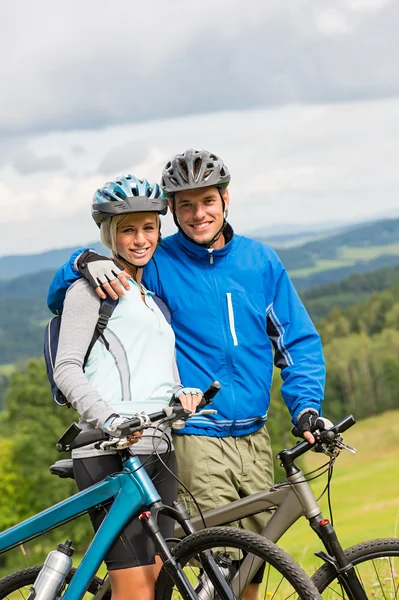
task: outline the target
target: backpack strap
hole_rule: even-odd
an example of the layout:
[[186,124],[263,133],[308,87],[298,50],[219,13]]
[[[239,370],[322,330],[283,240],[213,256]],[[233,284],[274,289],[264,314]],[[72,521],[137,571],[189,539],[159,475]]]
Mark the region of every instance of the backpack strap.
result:
[[114,300],[107,296],[106,298],[101,301],[99,312],[99,316],[93,336],[86,353],[83,364],[83,370],[84,370],[93,347],[97,340],[101,337],[107,350],[109,350],[109,345],[107,341],[104,336],[104,331],[112,314],[118,303],[119,298]]

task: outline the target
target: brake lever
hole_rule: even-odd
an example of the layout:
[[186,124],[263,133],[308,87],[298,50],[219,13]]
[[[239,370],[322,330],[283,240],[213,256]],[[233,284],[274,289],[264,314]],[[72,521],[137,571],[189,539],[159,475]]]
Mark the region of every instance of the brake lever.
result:
[[357,452],[357,449],[348,445],[343,443],[342,440],[336,443],[336,445],[339,449],[343,450],[347,450],[354,454],[358,453]]
[[185,427],[186,423],[187,420],[192,417],[200,415],[204,415],[217,414],[218,411],[213,409],[202,409],[202,410],[188,414],[185,419],[179,419],[175,421],[171,424],[171,428],[177,430],[179,430]]
[[131,446],[130,440],[126,437],[119,438],[111,438],[105,441],[96,443],[94,447],[103,452],[107,450],[108,448],[112,448],[118,450],[122,450],[127,448]]

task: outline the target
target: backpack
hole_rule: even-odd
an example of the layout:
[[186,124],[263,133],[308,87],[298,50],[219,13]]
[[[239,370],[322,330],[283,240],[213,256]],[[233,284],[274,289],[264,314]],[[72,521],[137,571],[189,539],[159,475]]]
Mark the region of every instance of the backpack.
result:
[[[53,317],[45,328],[44,339],[44,355],[46,366],[47,376],[49,380],[54,401],[61,406],[71,406],[63,394],[58,388],[54,380],[54,371],[58,347],[61,319],[62,315],[60,314]],[[93,336],[86,353],[83,364],[83,370],[84,370],[91,351],[97,340],[102,337],[105,346],[109,351],[109,346],[103,334],[104,331],[112,314],[118,303],[118,299],[114,300],[108,297],[100,301],[99,317],[94,331]]]

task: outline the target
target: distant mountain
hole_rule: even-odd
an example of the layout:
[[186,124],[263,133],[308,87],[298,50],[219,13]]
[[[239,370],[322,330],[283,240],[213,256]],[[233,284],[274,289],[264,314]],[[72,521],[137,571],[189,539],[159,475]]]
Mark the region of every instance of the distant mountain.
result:
[[324,238],[309,242],[290,248],[276,248],[280,257],[297,286],[302,289],[342,279],[355,272],[364,272],[369,270],[386,266],[392,266],[399,263],[399,219],[387,219],[349,228]]
[[[51,250],[40,253],[24,255],[15,255],[5,256],[0,258],[0,280],[25,274],[38,272],[44,270],[53,270],[54,272],[69,258],[71,254],[77,250],[77,246]],[[86,247],[90,247],[100,252],[109,254],[109,251],[99,242],[88,243]]]
[[308,288],[301,293],[301,297],[305,304],[313,319],[318,320],[331,312],[334,308],[345,309],[355,304],[362,302],[371,296],[371,294],[399,286],[399,264],[391,268],[387,268],[352,274],[351,276],[338,282],[333,282],[318,286]]
[[[399,220],[399,219],[386,219],[377,221],[339,227],[337,223],[331,225],[329,230],[324,223],[324,229],[300,228],[289,225],[285,226],[285,233],[279,234],[279,226],[267,230],[261,228],[250,235],[275,247],[289,272],[301,288],[341,279],[354,272],[392,265],[399,261]],[[0,257],[0,281],[26,274],[30,274],[46,270],[55,270],[68,259],[77,247],[68,247],[35,254]],[[109,252],[100,242],[86,244],[100,252],[109,254]]]

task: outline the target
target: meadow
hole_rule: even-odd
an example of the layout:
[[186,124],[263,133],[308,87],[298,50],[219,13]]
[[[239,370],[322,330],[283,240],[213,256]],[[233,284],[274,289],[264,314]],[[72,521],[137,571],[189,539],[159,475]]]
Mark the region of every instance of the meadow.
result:
[[[344,442],[356,448],[356,455],[344,450],[336,461],[331,487],[331,494],[334,523],[341,544],[346,547],[375,538],[399,536],[399,485],[398,481],[399,461],[399,410],[394,410],[360,421],[344,434]],[[313,555],[315,551],[322,549],[320,541],[310,528],[306,520],[302,518],[284,535],[279,544],[296,559],[308,573],[313,573],[321,564],[321,560]],[[325,456],[307,452],[304,467],[305,472],[310,471],[325,462]],[[321,493],[326,483],[326,475],[312,483],[315,494]],[[329,518],[326,493],[319,502],[325,518]]]

